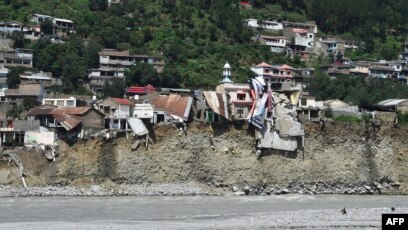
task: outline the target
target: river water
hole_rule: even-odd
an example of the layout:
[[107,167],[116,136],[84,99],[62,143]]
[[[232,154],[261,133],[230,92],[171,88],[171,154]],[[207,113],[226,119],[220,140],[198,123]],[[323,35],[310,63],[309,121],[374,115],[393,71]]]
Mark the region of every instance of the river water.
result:
[[[0,198],[0,229],[290,229],[378,229],[381,225],[381,213],[391,213],[391,207],[396,207],[395,213],[408,213],[408,196],[371,196],[319,195],[315,196],[301,195],[281,195],[283,196],[205,197],[65,197],[58,197]],[[345,206],[347,214],[342,214],[340,210]]]

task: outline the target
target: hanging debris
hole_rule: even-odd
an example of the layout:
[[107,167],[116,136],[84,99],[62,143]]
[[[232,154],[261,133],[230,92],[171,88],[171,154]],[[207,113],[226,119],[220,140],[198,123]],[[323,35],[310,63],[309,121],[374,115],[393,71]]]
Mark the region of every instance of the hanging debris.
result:
[[276,90],[278,92],[272,92],[271,85],[271,78],[265,78],[262,76],[257,76],[251,80],[252,85],[251,94],[254,102],[247,118],[249,123],[253,124],[256,128],[255,137],[257,141],[257,149],[274,149],[288,151],[295,151],[300,148],[303,148],[304,128],[297,117],[296,106],[298,102],[301,89],[296,87],[286,87],[286,84],[291,82],[282,82],[280,89]]

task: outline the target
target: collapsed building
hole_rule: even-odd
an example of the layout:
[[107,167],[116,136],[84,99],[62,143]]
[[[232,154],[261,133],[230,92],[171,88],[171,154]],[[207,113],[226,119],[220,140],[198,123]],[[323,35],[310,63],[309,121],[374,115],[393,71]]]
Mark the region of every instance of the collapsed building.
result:
[[[203,91],[205,101],[212,112],[228,120],[234,121],[241,120],[246,120],[255,127],[255,136],[257,144],[257,154],[261,153],[263,149],[271,149],[287,151],[295,151],[303,149],[304,143],[304,128],[297,116],[297,106],[302,88],[294,83],[291,72],[292,68],[286,65],[278,69],[280,71],[274,71],[272,66],[266,63],[262,63],[253,68],[256,77],[252,78],[249,84],[239,84],[235,83],[230,79],[231,75],[231,68],[227,62],[224,67],[223,78],[216,91]],[[206,120],[208,120],[208,112],[206,112]]]
[[293,68],[285,65],[285,72],[281,74],[273,74],[272,67],[264,63],[261,71],[255,72],[257,76],[251,80],[251,94],[254,101],[247,118],[249,123],[256,127],[255,135],[258,150],[267,149],[274,149],[288,151],[295,151],[303,148],[304,138],[304,129],[297,116],[296,106],[298,104],[301,88],[294,84],[290,70]]

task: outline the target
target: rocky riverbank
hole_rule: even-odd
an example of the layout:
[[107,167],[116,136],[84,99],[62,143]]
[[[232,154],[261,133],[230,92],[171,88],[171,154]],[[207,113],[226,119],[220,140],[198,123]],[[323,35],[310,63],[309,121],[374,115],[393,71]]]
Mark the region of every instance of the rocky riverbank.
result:
[[116,184],[111,181],[97,185],[93,185],[84,187],[70,186],[35,186],[24,189],[24,187],[4,185],[0,186],[0,197],[29,197],[33,196],[38,197],[61,196],[217,196],[234,195],[238,196],[253,195],[259,195],[264,196],[273,195],[296,194],[314,195],[327,194],[362,195],[368,195],[391,194],[398,190],[400,185],[395,183],[375,183],[370,185],[366,184],[355,185],[349,184],[335,184],[317,183],[286,186],[276,185],[255,187],[234,185],[230,187],[225,187],[221,184],[216,186],[193,183],[175,184],[144,184],[140,185],[130,184]]
[[61,196],[185,196],[208,195],[223,195],[220,192],[194,184],[155,184],[133,185],[126,184],[118,185],[111,185],[102,184],[100,185],[93,185],[84,187],[68,186],[35,186],[26,188],[6,185],[0,186],[0,197],[32,197],[30,196],[38,197]]

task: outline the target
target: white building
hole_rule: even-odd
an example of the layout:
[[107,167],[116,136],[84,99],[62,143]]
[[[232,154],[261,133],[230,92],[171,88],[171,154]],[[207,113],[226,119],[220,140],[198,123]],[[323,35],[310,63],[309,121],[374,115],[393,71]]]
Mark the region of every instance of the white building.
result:
[[283,25],[281,22],[273,21],[262,20],[252,19],[248,19],[246,20],[245,21],[245,25],[252,28],[263,29],[267,30],[278,31],[283,29]]
[[129,129],[127,121],[127,118],[133,117],[134,106],[133,102],[127,99],[117,98],[111,98],[109,97],[104,100],[97,103],[98,108],[97,109],[105,115],[109,122],[109,129],[125,130]]
[[270,47],[271,51],[271,52],[278,53],[282,53],[285,51],[287,42],[286,37],[280,36],[273,36],[259,35],[259,39],[261,43],[262,44],[263,44]]
[[314,45],[314,40],[315,38],[314,33],[306,29],[293,29],[293,33],[295,34],[295,45],[302,46],[309,48],[313,47]]
[[22,31],[23,24],[19,22],[15,21],[0,21],[0,31],[6,33],[10,33],[10,34],[15,31]]
[[6,68],[2,67],[0,67],[0,92],[2,92],[9,88],[8,87],[6,80],[7,80],[7,74],[8,74],[10,70]]
[[154,114],[154,110],[151,104],[146,102],[142,102],[144,103],[137,103],[135,104],[133,116],[136,118],[143,119],[149,119],[149,120],[153,118]]
[[42,102],[42,105],[51,105],[61,107],[76,107],[77,105],[77,101],[75,97],[71,97],[67,98],[44,98]]
[[66,36],[69,34],[76,33],[75,25],[73,21],[67,19],[57,18],[47,15],[37,14],[33,14],[31,21],[32,22],[36,22],[34,23],[40,24],[46,20],[50,20],[52,22],[53,26],[53,30],[52,34],[54,35],[61,36]]
[[369,63],[372,65],[368,67],[369,76],[373,77],[374,78],[391,78],[398,79],[403,78],[402,74],[401,74],[403,67],[402,68],[403,62],[397,61],[389,61],[381,60],[381,61],[373,63]]

